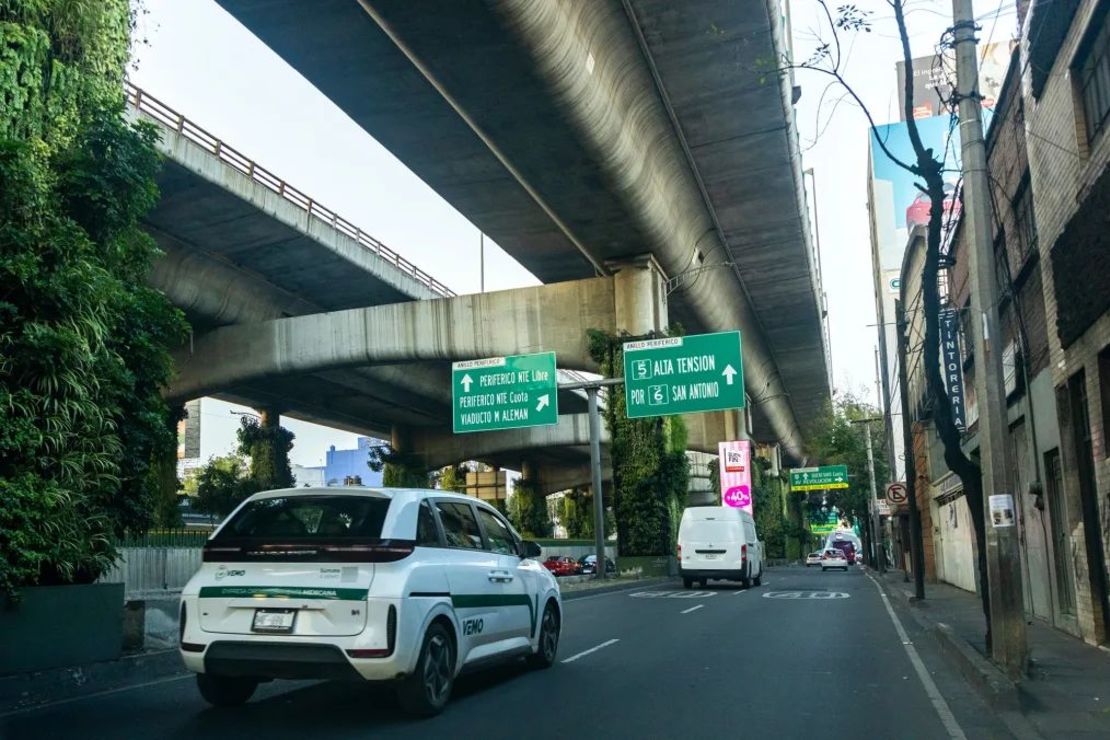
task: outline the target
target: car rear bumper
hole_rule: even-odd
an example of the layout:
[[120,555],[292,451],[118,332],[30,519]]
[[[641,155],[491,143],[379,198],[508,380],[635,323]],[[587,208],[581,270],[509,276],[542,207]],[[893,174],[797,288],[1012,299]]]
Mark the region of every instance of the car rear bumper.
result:
[[222,676],[253,677],[292,679],[360,680],[364,677],[354,668],[341,649],[334,645],[218,640],[209,645],[203,657],[204,672]]
[[680,567],[680,576],[684,578],[700,579],[741,580],[746,577],[744,569],[692,569]]

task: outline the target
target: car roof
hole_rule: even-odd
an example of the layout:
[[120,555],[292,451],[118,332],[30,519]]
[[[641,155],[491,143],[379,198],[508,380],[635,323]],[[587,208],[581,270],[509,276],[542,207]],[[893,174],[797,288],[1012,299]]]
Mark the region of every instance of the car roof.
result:
[[367,496],[378,498],[388,498],[399,502],[417,500],[430,496],[438,498],[456,499],[460,501],[485,503],[474,497],[450,491],[435,489],[376,487],[354,485],[352,486],[329,486],[295,487],[263,491],[252,495],[248,500],[254,500],[279,497],[297,496],[330,495]]

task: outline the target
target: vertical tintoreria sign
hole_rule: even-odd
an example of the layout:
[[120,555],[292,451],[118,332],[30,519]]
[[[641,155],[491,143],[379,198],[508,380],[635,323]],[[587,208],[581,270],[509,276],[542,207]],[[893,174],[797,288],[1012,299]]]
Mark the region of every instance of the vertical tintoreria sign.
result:
[[955,426],[962,431],[966,429],[966,418],[962,366],[962,356],[959,343],[959,324],[958,311],[954,309],[945,309],[940,312],[940,332],[942,368],[949,397]]

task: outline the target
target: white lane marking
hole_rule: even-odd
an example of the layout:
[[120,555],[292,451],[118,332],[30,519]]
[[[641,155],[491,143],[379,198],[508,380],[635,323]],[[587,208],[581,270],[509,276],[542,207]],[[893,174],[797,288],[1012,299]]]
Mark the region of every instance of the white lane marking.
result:
[[735,591],[735,595],[742,595],[749,592],[748,591],[747,589],[743,589]]
[[704,604],[699,604],[687,609],[680,612],[682,614],[687,614],[697,610],[703,608]]
[[886,594],[876,580],[867,572],[867,577],[872,581],[878,590],[887,611],[895,627],[896,631],[922,685],[941,721],[948,732],[950,738],[957,740],[966,740],[966,736],[937,687],[895,613]]
[[647,598],[651,599],[660,598],[691,599],[713,597],[718,592],[712,591],[673,591],[658,590],[654,591],[635,592],[628,595],[632,598]]
[[619,638],[614,638],[572,656],[561,661],[564,664],[572,662],[595,652],[618,642],[619,642]]
[[151,680],[146,682],[120,687],[67,698],[8,711],[0,714],[0,719],[22,714],[53,708],[59,706],[120,693],[174,682],[195,677],[193,673],[188,673],[180,675]]
[[817,592],[795,591],[769,591],[762,595],[763,598],[779,600],[834,600],[850,598],[850,594],[842,592]]

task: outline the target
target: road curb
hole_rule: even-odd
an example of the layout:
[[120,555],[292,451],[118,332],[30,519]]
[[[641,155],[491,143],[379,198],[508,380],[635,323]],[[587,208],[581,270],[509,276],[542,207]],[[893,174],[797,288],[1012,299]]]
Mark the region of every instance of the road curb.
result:
[[669,577],[659,577],[641,579],[631,583],[626,582],[590,589],[586,589],[571,591],[562,594],[563,601],[570,601],[588,596],[606,594],[639,588],[655,586],[675,580]]
[[950,626],[941,622],[930,622],[927,629],[936,639],[945,657],[978,692],[988,705],[1000,710],[1021,711],[1021,705],[1019,688],[966,641],[955,633]]
[[900,598],[910,607],[908,611],[915,622],[935,639],[945,660],[963,676],[989,706],[1002,711],[1022,712],[1020,688],[948,625],[926,616],[927,603],[919,602],[912,593],[900,588],[892,587],[881,579],[875,579],[883,591]]
[[0,716],[60,701],[127,687],[187,673],[177,648],[126,656],[114,661],[0,677]]

